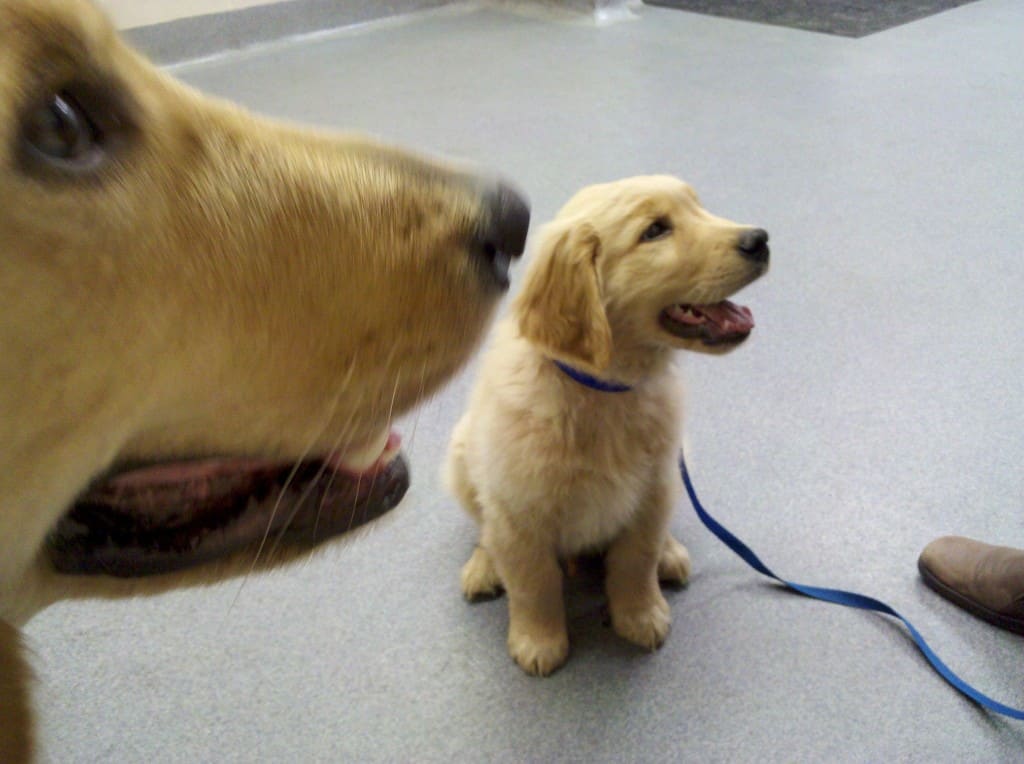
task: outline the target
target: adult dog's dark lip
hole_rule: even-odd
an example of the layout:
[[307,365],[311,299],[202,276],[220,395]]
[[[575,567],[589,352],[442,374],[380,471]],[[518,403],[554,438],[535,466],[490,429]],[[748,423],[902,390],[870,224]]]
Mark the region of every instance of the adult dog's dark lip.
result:
[[737,344],[746,339],[754,327],[753,315],[749,309],[726,300],[715,303],[696,304],[684,303],[673,304],[661,311],[659,315],[659,325],[673,336],[685,339],[697,339],[709,346]]
[[[396,506],[410,485],[406,461],[396,451],[361,474],[350,472],[332,459],[314,459],[294,463],[232,458],[160,464],[154,463],[125,465],[102,477],[87,488],[49,534],[46,545],[50,560],[56,571],[68,574],[105,574],[123,577],[138,577],[184,569],[260,545],[271,549],[279,544],[311,546],[370,522]],[[179,472],[190,475],[188,479],[174,477]]]

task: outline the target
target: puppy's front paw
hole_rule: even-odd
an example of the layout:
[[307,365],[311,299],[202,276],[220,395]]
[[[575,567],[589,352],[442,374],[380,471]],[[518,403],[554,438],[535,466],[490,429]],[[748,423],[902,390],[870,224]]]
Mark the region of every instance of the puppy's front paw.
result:
[[464,596],[471,601],[496,597],[500,595],[503,587],[490,555],[483,547],[477,546],[471,557],[463,567],[461,573],[461,586]]
[[525,632],[514,632],[510,631],[508,641],[509,652],[518,665],[527,673],[534,676],[547,676],[564,664],[568,656],[569,648],[568,637],[565,632],[540,638]]
[[659,592],[648,606],[624,609],[612,609],[612,626],[617,634],[642,648],[653,651],[662,645],[670,630],[671,618],[668,603]]
[[669,536],[666,540],[658,564],[658,577],[661,582],[676,586],[682,586],[686,584],[691,572],[691,560],[687,549],[673,537]]

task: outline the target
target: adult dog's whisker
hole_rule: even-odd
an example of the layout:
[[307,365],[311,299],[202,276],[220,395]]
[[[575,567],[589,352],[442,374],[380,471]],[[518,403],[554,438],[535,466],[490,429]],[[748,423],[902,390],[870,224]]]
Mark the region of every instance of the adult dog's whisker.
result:
[[[322,460],[316,472],[310,480],[305,488],[295,501],[288,516],[282,524],[268,552],[268,556],[272,557],[283,539],[302,506],[316,488],[318,482],[326,472],[329,466],[328,461],[337,450],[347,434],[351,425],[352,417],[350,416],[329,450],[326,458]],[[281,489],[279,501],[283,498],[285,492],[289,487],[287,483]],[[348,377],[346,378],[339,390],[338,399],[344,391]],[[330,410],[325,418],[325,424],[330,421],[334,410]],[[331,480],[337,472],[332,471]],[[317,517],[319,520],[319,509]],[[266,533],[269,533],[269,526]]]
[[[322,434],[323,428],[312,436],[298,459],[291,468],[278,494],[266,523],[266,527],[258,545],[252,561],[242,578],[237,590],[227,610],[230,613],[257,565],[267,541],[277,513],[283,500],[286,491],[294,480],[303,460],[309,455]],[[323,427],[325,429],[330,418],[336,409],[352,375],[356,364],[354,357],[345,378],[339,387],[338,392],[328,407],[328,415],[325,419]]]
[[[337,476],[337,469],[332,471],[317,507],[316,515],[314,521],[312,535],[312,540],[315,544],[319,526],[320,520],[325,503],[328,499],[332,487]],[[351,431],[352,417],[350,416],[343,427],[340,428],[338,436],[334,440],[328,453],[335,454],[342,443]]]
[[[423,406],[417,408],[414,416],[409,438],[408,447],[410,454],[413,449],[417,432],[419,420],[422,414]],[[425,359],[421,367],[420,382],[418,393],[418,398],[422,398],[425,387],[425,383],[427,364]]]
[[268,551],[268,558],[272,558],[278,547],[298,513],[313,491],[319,478],[323,475],[326,468],[326,462],[323,462],[309,483],[294,502],[285,521],[281,524],[281,528],[276,534],[274,539]]
[[[350,531],[354,524],[363,475],[360,473],[357,483],[356,490],[353,497],[353,503],[349,518],[348,529]],[[390,403],[387,417],[387,421],[390,423],[393,417],[395,401],[401,378],[401,374],[399,372],[396,376]],[[372,494],[376,486],[377,479],[381,470],[374,471],[368,493]]]

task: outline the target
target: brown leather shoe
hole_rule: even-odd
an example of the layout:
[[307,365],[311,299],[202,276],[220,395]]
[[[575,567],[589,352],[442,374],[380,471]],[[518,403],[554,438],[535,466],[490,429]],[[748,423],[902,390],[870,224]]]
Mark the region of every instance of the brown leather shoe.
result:
[[921,553],[918,563],[920,574],[927,585],[941,595],[974,615],[1002,628],[1024,635],[1024,550],[995,546],[966,538],[950,536],[932,541]]

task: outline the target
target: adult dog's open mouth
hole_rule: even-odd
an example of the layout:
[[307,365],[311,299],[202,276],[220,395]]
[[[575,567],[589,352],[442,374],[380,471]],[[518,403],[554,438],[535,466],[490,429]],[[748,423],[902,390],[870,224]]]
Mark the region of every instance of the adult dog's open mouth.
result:
[[686,339],[698,339],[707,345],[737,344],[747,338],[754,326],[753,313],[747,308],[726,300],[712,304],[675,304],[663,310],[659,316],[659,322],[663,329],[675,336]]
[[409,486],[408,468],[399,450],[402,441],[392,432],[378,460],[357,473],[332,456],[293,463],[251,458],[229,457],[120,465],[92,483],[57,524],[47,539],[47,551],[56,571],[69,574],[101,574],[134,577],[170,572],[213,560],[261,544],[269,549],[281,543],[311,546],[378,518],[398,504]]

